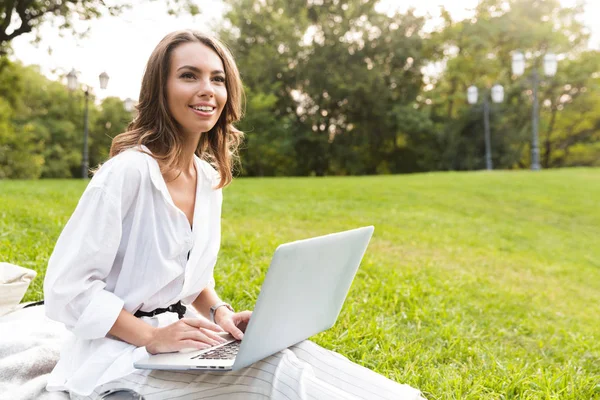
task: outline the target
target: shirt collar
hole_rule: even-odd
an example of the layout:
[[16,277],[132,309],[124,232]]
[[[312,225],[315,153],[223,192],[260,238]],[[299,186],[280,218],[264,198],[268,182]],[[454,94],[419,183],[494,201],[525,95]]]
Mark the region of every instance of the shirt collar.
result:
[[[151,180],[156,189],[160,191],[167,200],[172,204],[172,199],[163,176],[162,175],[158,161],[153,157],[149,157],[152,159],[148,161]],[[194,153],[194,160],[197,172],[202,174],[208,181],[212,183],[215,177],[209,175],[209,173],[203,166],[200,158]],[[146,145],[140,145],[138,148],[150,155],[152,155],[152,153]],[[203,179],[201,175],[198,175],[197,179]],[[199,181],[197,187],[202,187]]]

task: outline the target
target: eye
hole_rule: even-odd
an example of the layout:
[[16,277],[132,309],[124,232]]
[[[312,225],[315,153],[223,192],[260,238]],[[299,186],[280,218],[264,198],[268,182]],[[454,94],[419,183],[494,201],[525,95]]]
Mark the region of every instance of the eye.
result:
[[182,74],[181,73],[180,78],[187,79],[195,79],[195,75],[189,72],[186,72]]
[[225,83],[225,77],[221,76],[215,76],[217,77],[212,78],[216,81],[221,83]]

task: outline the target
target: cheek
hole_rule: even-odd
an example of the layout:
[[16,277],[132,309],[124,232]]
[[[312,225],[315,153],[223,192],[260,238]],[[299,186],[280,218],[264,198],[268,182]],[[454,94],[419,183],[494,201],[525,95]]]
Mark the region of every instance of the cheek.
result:
[[187,85],[174,83],[169,87],[168,93],[168,105],[170,110],[173,115],[185,115],[187,106],[189,99],[193,97],[194,92],[191,87],[191,85]]
[[173,104],[174,103],[181,102],[183,98],[185,98],[189,89],[185,86],[187,85],[178,84],[177,82],[172,84],[170,88],[170,92]]
[[175,85],[171,83],[167,87],[167,91],[166,95],[167,99],[167,104],[170,112],[172,113],[176,111],[176,105],[178,96],[177,95],[177,90],[176,85]]
[[219,100],[218,98],[219,103],[221,106],[221,110],[223,110],[224,109],[227,102],[228,96],[226,89],[223,89],[223,91],[219,93]]

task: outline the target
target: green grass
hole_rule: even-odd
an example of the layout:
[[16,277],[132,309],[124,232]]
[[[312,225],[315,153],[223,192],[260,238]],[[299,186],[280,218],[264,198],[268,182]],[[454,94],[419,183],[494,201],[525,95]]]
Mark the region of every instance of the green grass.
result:
[[[421,388],[428,399],[600,399],[600,169],[569,169],[537,172],[443,173],[394,176],[327,178],[238,179],[225,191],[222,249],[216,272],[218,291],[238,308],[252,308],[274,249],[280,243],[371,224],[375,225],[375,233],[335,328],[314,337],[315,341],[397,381]],[[0,259],[39,271],[24,300],[41,299],[44,270],[55,242],[86,184],[78,181],[1,181],[0,186]]]

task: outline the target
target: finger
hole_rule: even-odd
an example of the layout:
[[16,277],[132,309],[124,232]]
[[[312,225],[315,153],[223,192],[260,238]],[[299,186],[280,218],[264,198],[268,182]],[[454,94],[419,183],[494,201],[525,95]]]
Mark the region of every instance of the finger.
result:
[[208,344],[212,346],[216,346],[216,345],[220,344],[220,342],[207,336],[199,330],[195,330],[197,331],[190,331],[184,332],[181,338],[181,339],[185,340],[186,339],[191,339]]
[[192,326],[196,328],[204,328],[209,329],[213,331],[219,332],[223,332],[223,330],[219,325],[215,324],[204,318],[195,318],[197,319],[189,318],[185,318],[180,321],[182,321],[186,324]]
[[211,346],[205,343],[200,342],[193,340],[188,340],[183,340],[179,342],[178,343],[178,351],[184,349],[189,348],[193,348],[199,350],[204,350],[210,348]]
[[251,311],[245,311],[243,312],[238,313],[234,316],[233,320],[237,328],[244,332],[246,331],[249,321],[251,317],[252,313]]
[[228,341],[227,340],[219,334],[207,329],[201,328],[200,327],[200,331],[212,339],[216,340],[220,343],[224,343]]
[[247,323],[249,321],[252,314],[252,311],[244,311],[234,314],[233,318],[236,325],[242,322],[246,322]]
[[223,322],[223,328],[238,340],[242,340],[242,339],[244,335],[242,331],[234,324],[233,320],[229,319],[229,320]]
[[216,324],[211,322],[205,318],[185,318],[181,320],[181,321],[188,325],[198,329],[200,328],[204,328],[212,330],[218,332],[223,332],[223,330],[220,326]]

